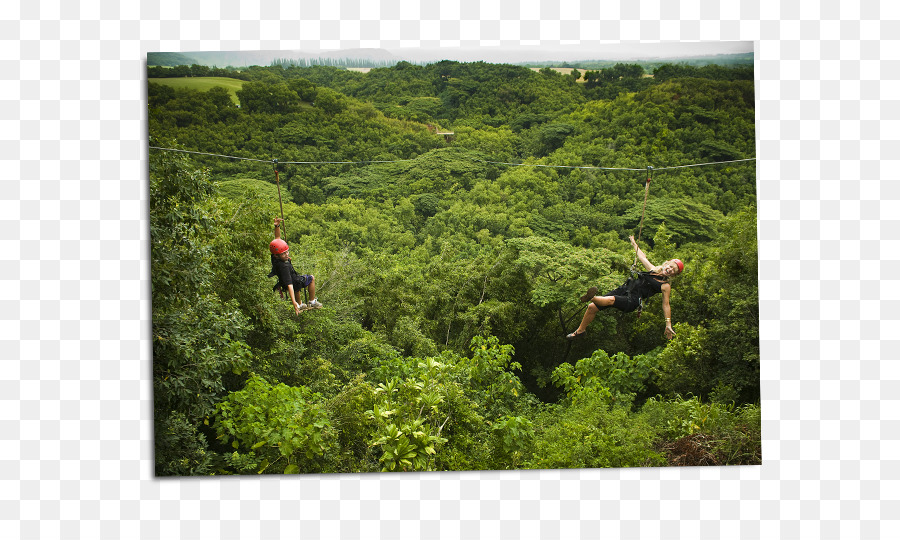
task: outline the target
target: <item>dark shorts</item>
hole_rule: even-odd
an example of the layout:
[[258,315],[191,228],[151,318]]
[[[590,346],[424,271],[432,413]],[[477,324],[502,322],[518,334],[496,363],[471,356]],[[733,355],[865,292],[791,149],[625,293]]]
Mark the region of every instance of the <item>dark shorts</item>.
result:
[[[293,284],[295,290],[303,288],[308,287],[313,280],[313,275],[298,275],[298,277],[294,279]],[[272,289],[276,291],[282,288],[280,283],[276,282]]]
[[624,312],[631,312],[636,310],[640,305],[640,297],[636,294],[629,294],[627,290],[623,287],[620,287],[608,293],[604,296],[610,296],[614,297],[614,303],[612,307]]

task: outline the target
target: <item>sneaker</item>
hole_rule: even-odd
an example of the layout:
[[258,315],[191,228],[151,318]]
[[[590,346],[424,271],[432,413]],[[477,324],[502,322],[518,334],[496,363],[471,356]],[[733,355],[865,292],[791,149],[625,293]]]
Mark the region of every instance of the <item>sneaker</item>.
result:
[[309,304],[309,309],[319,309],[323,307],[321,303],[317,300],[311,300]]
[[299,302],[299,310],[305,310],[309,308],[309,306],[305,303],[301,302],[300,304]]

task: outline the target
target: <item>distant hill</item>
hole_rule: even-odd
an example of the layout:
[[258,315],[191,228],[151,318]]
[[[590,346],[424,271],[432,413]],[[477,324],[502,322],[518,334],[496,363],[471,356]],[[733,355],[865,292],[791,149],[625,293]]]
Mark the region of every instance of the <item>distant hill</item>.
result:
[[712,64],[725,66],[754,65],[754,53],[737,53],[735,54],[726,54],[694,56],[656,58],[643,58],[632,60],[595,59],[587,60],[555,61],[527,62],[519,64],[533,69],[546,67],[559,68],[576,68],[580,70],[595,70],[608,68],[620,63],[641,65],[649,72],[654,68],[664,64],[684,64],[699,67]]
[[164,66],[169,67],[183,65],[191,65],[199,63],[197,60],[190,56],[181,53],[171,52],[151,52],[147,54],[147,66]]
[[400,61],[422,64],[434,63],[444,59],[465,62],[484,61],[490,63],[504,63],[534,68],[549,67],[588,69],[604,69],[619,63],[632,63],[641,65],[648,71],[662,64],[684,64],[698,66],[713,64],[728,66],[753,64],[754,56],[752,52],[717,54],[692,53],[686,49],[682,55],[656,56],[646,50],[629,57],[614,51],[590,53],[557,52],[547,51],[525,55],[489,49],[466,51],[450,49],[433,51],[407,49],[394,52],[378,48],[359,48],[340,50],[314,51],[285,50],[243,51],[194,51],[178,53],[152,52],[147,55],[148,66],[170,66],[200,64],[204,66],[224,68],[228,67],[269,66],[276,62],[285,65],[295,64],[300,66],[318,64],[358,68],[391,66]]
[[372,66],[397,63],[400,59],[385,49],[348,49],[340,50],[314,52],[292,51],[195,51],[184,53],[148,53],[148,65],[172,66],[197,64],[213,67],[226,67],[269,66],[275,61],[294,61],[301,64],[321,60],[350,60],[359,63],[371,62]]

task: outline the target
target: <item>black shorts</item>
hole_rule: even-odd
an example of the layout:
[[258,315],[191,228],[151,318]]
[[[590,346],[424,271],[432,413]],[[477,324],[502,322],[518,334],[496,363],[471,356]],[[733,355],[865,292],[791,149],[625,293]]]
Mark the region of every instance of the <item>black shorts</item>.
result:
[[624,312],[630,312],[634,311],[640,307],[641,299],[636,293],[629,294],[629,291],[622,286],[609,292],[604,296],[610,296],[614,297],[614,303],[612,307]]

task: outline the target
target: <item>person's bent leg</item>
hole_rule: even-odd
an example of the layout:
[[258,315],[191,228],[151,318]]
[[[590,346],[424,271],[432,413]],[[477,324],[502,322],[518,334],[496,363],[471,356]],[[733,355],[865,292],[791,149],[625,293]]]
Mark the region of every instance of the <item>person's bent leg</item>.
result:
[[318,309],[322,307],[322,304],[316,300],[315,285],[315,280],[314,276],[310,275],[309,278],[309,283],[307,287],[309,294],[309,299],[310,307]]
[[615,304],[615,296],[594,296],[589,305],[578,328],[566,337],[574,337],[579,336],[585,332],[588,325],[592,322],[599,311]]

